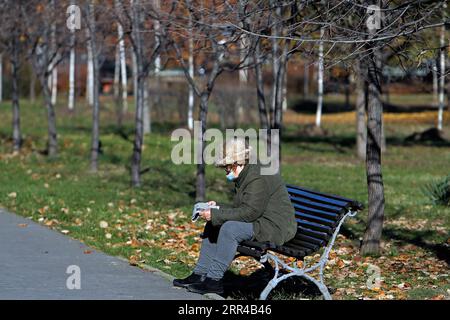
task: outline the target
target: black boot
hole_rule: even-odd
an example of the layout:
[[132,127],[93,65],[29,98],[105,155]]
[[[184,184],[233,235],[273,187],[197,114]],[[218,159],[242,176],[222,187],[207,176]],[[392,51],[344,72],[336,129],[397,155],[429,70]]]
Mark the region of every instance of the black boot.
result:
[[205,275],[201,275],[193,273],[187,277],[183,279],[174,279],[173,281],[173,285],[178,287],[182,287],[186,288],[188,285],[193,284],[201,283],[205,278]]
[[211,293],[215,293],[221,295],[223,295],[224,291],[223,286],[223,281],[222,279],[216,280],[206,277],[204,281],[200,283],[192,284],[187,286],[187,289],[192,292],[202,294]]

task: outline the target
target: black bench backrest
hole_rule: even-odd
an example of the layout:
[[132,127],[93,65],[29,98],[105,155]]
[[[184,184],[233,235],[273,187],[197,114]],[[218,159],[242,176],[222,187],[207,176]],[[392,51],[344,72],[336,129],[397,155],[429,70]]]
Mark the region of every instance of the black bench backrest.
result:
[[287,185],[287,189],[294,209],[298,226],[297,232],[295,238],[283,245],[284,246],[298,251],[302,251],[307,255],[312,253],[327,245],[339,222],[348,210],[361,210],[364,206],[357,201],[335,195],[322,193],[291,185]]

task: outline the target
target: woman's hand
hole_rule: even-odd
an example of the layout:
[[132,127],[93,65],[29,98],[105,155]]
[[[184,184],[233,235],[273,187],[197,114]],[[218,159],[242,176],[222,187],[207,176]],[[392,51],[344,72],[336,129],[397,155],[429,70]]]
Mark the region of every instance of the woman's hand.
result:
[[[199,215],[207,221],[210,221],[211,219],[211,210],[209,209],[207,210],[201,211]],[[209,201],[207,202],[209,206],[216,206],[216,201]]]
[[211,219],[211,210],[209,209],[207,210],[202,211],[199,213],[200,217],[204,218],[206,221],[210,221]]

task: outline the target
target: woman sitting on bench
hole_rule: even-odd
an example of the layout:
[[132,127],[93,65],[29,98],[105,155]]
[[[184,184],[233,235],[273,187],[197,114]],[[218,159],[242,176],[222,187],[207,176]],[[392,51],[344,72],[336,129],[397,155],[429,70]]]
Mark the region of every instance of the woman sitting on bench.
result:
[[[211,293],[223,294],[223,276],[233,260],[239,243],[246,240],[251,240],[261,242],[270,242],[281,245],[295,237],[297,226],[294,211],[285,184],[279,174],[269,175],[262,175],[260,164],[249,164],[250,149],[244,138],[235,138],[225,143],[222,154],[216,161],[216,166],[224,168],[227,180],[235,183],[234,199],[232,208],[225,208],[221,206],[217,209],[211,209],[200,212],[200,216],[207,221],[202,237],[202,244],[199,258],[192,274],[183,279],[176,279],[172,282],[175,286],[184,287],[193,292],[202,294]],[[216,201],[210,201],[208,205],[215,206]]]

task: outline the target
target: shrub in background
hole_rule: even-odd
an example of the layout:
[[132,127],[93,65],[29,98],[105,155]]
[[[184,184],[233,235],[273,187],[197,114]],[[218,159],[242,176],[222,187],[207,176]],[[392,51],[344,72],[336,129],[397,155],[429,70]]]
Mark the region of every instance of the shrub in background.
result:
[[445,205],[446,206],[450,206],[450,175],[447,175],[444,179],[432,182],[426,185],[423,189],[424,194],[435,204]]

